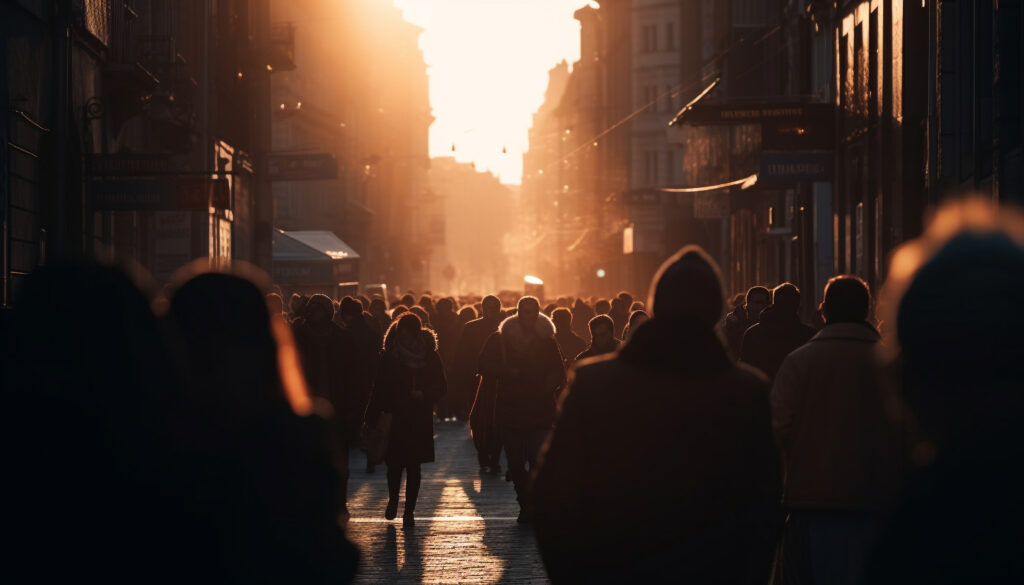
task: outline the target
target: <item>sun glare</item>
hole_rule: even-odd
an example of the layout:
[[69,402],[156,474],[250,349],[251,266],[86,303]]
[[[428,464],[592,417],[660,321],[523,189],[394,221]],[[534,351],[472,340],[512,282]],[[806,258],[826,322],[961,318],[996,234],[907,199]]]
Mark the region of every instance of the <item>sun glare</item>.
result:
[[424,29],[420,44],[429,67],[431,104],[435,118],[430,134],[430,156],[455,156],[459,162],[474,162],[478,169],[494,172],[504,183],[519,184],[522,173],[522,154],[528,146],[527,134],[532,114],[542,102],[549,69],[563,59],[573,62],[579,58],[579,23],[572,17],[575,10],[589,3],[585,0],[395,0],[395,4],[404,12],[406,19]]

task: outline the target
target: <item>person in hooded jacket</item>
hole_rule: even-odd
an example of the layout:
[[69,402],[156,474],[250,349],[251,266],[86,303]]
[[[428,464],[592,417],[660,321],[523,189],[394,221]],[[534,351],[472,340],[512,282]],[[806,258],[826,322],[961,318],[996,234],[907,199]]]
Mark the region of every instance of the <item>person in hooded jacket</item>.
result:
[[517,304],[517,314],[504,320],[497,331],[487,340],[480,357],[480,373],[486,378],[493,378],[496,383],[496,397],[495,412],[499,435],[508,461],[509,473],[514,485],[520,507],[519,523],[530,522],[532,515],[532,504],[530,498],[530,472],[536,468],[540,448],[554,421],[557,395],[564,381],[565,375],[562,355],[554,338],[555,328],[551,320],[540,312],[540,306],[536,297],[524,296]]
[[[768,581],[781,521],[779,459],[772,437],[767,381],[759,371],[733,363],[714,328],[722,313],[724,300],[717,266],[699,246],[687,246],[664,262],[651,284],[651,319],[633,332],[631,339],[617,354],[602,356],[577,366],[561,401],[559,418],[543,452],[535,486],[535,528],[542,558],[552,583],[662,583],[667,582],[763,584]],[[622,401],[623,389],[630,389],[630,400]]]
[[621,345],[621,341],[614,336],[614,323],[610,316],[602,314],[594,317],[588,324],[591,341],[584,351],[577,354],[574,361],[578,362],[582,360],[617,351]]
[[433,407],[446,393],[447,386],[435,334],[422,326],[421,320],[414,313],[405,313],[390,326],[384,340],[384,348],[372,396],[366,414],[366,423],[375,426],[381,413],[392,413],[392,420],[385,458],[387,466],[388,500],[384,517],[390,520],[396,518],[403,470],[406,474],[406,483],[403,526],[410,529],[414,524],[414,515],[421,479],[421,464],[434,461],[433,424]]
[[815,329],[801,322],[798,314],[800,305],[800,290],[792,283],[783,283],[772,290],[772,304],[761,312],[759,322],[747,329],[742,338],[739,361],[746,363],[764,372],[772,380],[787,355],[810,340],[815,333]]

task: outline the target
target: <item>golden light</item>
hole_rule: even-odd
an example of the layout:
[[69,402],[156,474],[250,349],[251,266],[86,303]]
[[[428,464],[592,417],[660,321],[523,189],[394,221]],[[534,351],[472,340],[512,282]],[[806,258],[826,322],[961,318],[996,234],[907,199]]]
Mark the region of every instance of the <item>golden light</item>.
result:
[[[576,10],[588,4],[588,0],[519,0],[512,2],[413,0],[394,0],[407,20],[425,29],[419,42],[428,66],[431,105],[435,119],[430,130],[430,156],[455,156],[459,162],[475,162],[478,169],[495,172],[504,183],[520,184],[523,172],[522,157],[508,154],[527,151],[532,115],[543,101],[549,70],[563,60],[573,63],[579,59],[579,22],[572,16]],[[522,31],[531,31],[528,38],[523,38]]]
[[524,278],[524,282],[528,284],[535,285],[543,285],[544,281],[538,277],[531,275],[526,275]]

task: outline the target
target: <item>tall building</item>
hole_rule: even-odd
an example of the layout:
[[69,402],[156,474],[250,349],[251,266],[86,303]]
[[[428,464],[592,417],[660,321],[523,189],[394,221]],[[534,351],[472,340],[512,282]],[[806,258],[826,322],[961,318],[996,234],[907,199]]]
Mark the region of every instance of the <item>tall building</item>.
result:
[[196,257],[236,257],[269,267],[270,203],[255,174],[256,161],[267,147],[267,117],[262,109],[269,66],[288,67],[288,49],[268,37],[265,1],[175,2],[170,0],[130,3],[96,0],[49,2],[21,0],[0,6],[4,42],[0,48],[5,73],[0,91],[7,106],[1,130],[5,146],[0,168],[4,286],[3,303],[11,304],[21,277],[51,257],[85,254],[135,260],[163,282],[181,265]]

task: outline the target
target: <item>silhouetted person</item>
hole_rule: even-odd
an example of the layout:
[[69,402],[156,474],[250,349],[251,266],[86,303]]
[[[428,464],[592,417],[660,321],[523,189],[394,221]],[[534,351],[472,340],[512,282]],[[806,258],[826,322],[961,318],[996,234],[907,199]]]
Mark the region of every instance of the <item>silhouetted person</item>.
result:
[[393,323],[385,336],[384,351],[366,418],[368,424],[375,425],[381,413],[392,413],[392,419],[385,457],[387,468],[388,494],[385,517],[390,520],[397,516],[399,494],[403,470],[406,474],[406,483],[403,525],[408,528],[414,526],[414,513],[421,481],[421,464],[434,461],[433,425],[433,406],[446,392],[444,370],[437,349],[437,341],[434,332],[424,328],[416,314],[406,314]]
[[784,283],[772,290],[772,305],[762,311],[758,322],[750,327],[744,334],[741,344],[739,360],[761,370],[771,379],[775,374],[785,357],[792,351],[807,342],[816,332],[813,328],[801,322],[798,314],[800,305],[800,292],[796,286],[790,283]]
[[85,582],[133,583],[140,581],[182,582],[207,568],[205,551],[189,539],[193,528],[179,513],[190,508],[179,490],[170,447],[170,426],[165,412],[175,397],[174,372],[147,300],[122,270],[92,262],[52,261],[23,280],[12,313],[6,313],[0,345],[0,386],[4,391],[4,521],[8,537],[5,542],[4,569],[6,580],[44,583]]
[[[452,366],[458,340],[459,330],[454,303],[450,298],[444,297],[437,301],[435,308],[435,314],[432,321],[432,326],[437,335],[438,340],[439,354],[445,367],[446,373],[450,375],[450,370]],[[455,418],[464,414],[456,404],[452,404],[451,397],[447,396],[438,403],[437,409],[439,417],[444,420]]]
[[293,323],[304,318],[304,311],[309,298],[298,293],[293,293],[290,298],[289,303],[289,321]]
[[284,315],[284,303],[282,297],[276,293],[268,293],[266,296],[267,305],[269,310],[272,315]]
[[614,336],[620,339],[627,324],[630,311],[630,307],[633,301],[632,296],[628,292],[622,291],[617,296],[612,299],[612,306],[608,314],[612,319],[614,323]]
[[556,329],[555,339],[558,343],[561,352],[567,368],[575,357],[587,347],[587,342],[573,331],[572,326],[572,322],[573,316],[571,310],[564,308],[559,308],[554,310],[551,316]]
[[519,522],[529,522],[533,516],[528,474],[535,469],[540,448],[554,421],[557,394],[565,379],[563,360],[554,336],[555,328],[549,317],[541,315],[539,303],[535,297],[525,296],[518,302],[516,315],[503,320],[497,332],[489,337],[480,355],[480,372],[485,378],[492,377],[496,380],[496,420],[520,507]]
[[387,305],[383,298],[377,296],[370,301],[369,312],[373,317],[375,322],[375,329],[381,339],[390,325],[391,319],[387,311]]
[[576,334],[585,339],[589,334],[587,325],[591,319],[595,316],[594,310],[581,298],[577,298],[574,302],[572,307],[573,319],[573,329]]
[[622,343],[614,335],[614,324],[609,315],[600,314],[596,316],[587,324],[590,332],[590,345],[583,351],[576,355],[575,362],[585,359],[617,351]]
[[433,298],[428,294],[424,294],[420,298],[416,306],[421,307],[428,314],[426,319],[422,319],[425,324],[429,327],[436,321],[437,313]]
[[[350,297],[344,297],[341,302],[338,314],[342,325],[351,335],[353,342],[352,355],[349,361],[351,369],[348,378],[351,384],[351,404],[356,413],[363,413],[367,407],[374,382],[378,365],[382,340],[370,324],[373,320],[372,316],[362,311],[362,304]],[[351,425],[347,429],[348,444],[358,444],[362,417],[354,415],[346,418],[346,424]],[[366,468],[368,472],[373,472],[373,465],[368,459]]]
[[767,288],[760,286],[753,286],[747,290],[743,304],[732,311],[725,317],[724,330],[729,350],[734,359],[739,359],[744,333],[755,324],[759,322],[761,312],[769,306],[770,292]]
[[[903,395],[923,436],[912,452],[918,467],[885,528],[869,566],[864,583],[1024,583],[1024,473],[1020,470],[1024,455],[1024,334],[1024,312],[1004,309],[1018,306],[1024,281],[1024,215],[977,201],[940,210],[932,227],[920,238],[895,253],[887,285],[895,297],[887,299],[895,309],[895,339],[889,340],[901,350]],[[959,232],[947,235],[951,225],[965,225]]]
[[611,303],[606,299],[599,299],[594,306],[596,315],[608,314],[611,309]]
[[491,294],[482,299],[482,317],[466,324],[461,334],[456,354],[455,372],[458,379],[458,401],[464,404],[469,403],[471,407],[469,417],[471,433],[477,452],[480,469],[495,473],[500,473],[500,460],[501,444],[498,437],[494,410],[496,398],[496,379],[478,376],[478,364],[481,351],[486,341],[497,329],[501,321],[501,307],[500,300]]
[[176,467],[193,500],[183,518],[193,525],[190,545],[210,552],[208,571],[201,578],[224,582],[334,582],[351,580],[355,567],[356,553],[337,523],[343,508],[341,482],[333,462],[328,425],[311,411],[287,325],[269,314],[263,292],[251,280],[234,275],[208,272],[192,277],[174,291],[167,319],[183,343],[181,356],[184,384],[179,407],[171,411],[178,416],[174,443],[183,456]]
[[559,418],[545,450],[535,484],[537,537],[543,560],[553,583],[767,583],[780,522],[779,459],[772,439],[767,385],[761,373],[733,363],[713,329],[722,315],[723,297],[717,266],[698,246],[685,247],[665,262],[653,280],[650,298],[651,317],[619,352],[576,366],[574,378],[562,399]]
[[876,349],[881,336],[867,321],[872,300],[867,285],[857,276],[843,275],[828,280],[821,309],[826,325],[807,343],[787,355],[774,380],[771,396],[774,433],[783,453],[785,476],[783,503],[789,513],[787,544],[783,550],[785,570],[805,577],[797,582],[828,583],[860,583],[865,561],[880,519],[899,488],[902,446],[899,430],[886,413],[886,398],[881,391]]
[[349,476],[349,450],[354,429],[358,428],[362,419],[365,388],[359,384],[361,370],[355,362],[360,350],[355,335],[334,323],[334,305],[329,297],[317,293],[308,300],[305,310],[305,318],[294,327],[295,341],[301,358],[306,380],[312,394],[328,401],[332,409],[333,436],[337,443],[336,453],[337,463],[342,480],[342,497],[347,510],[347,484]]
[[635,310],[631,313],[626,327],[623,333],[622,343],[626,343],[638,327],[650,319],[645,310],[639,309],[641,310]]

